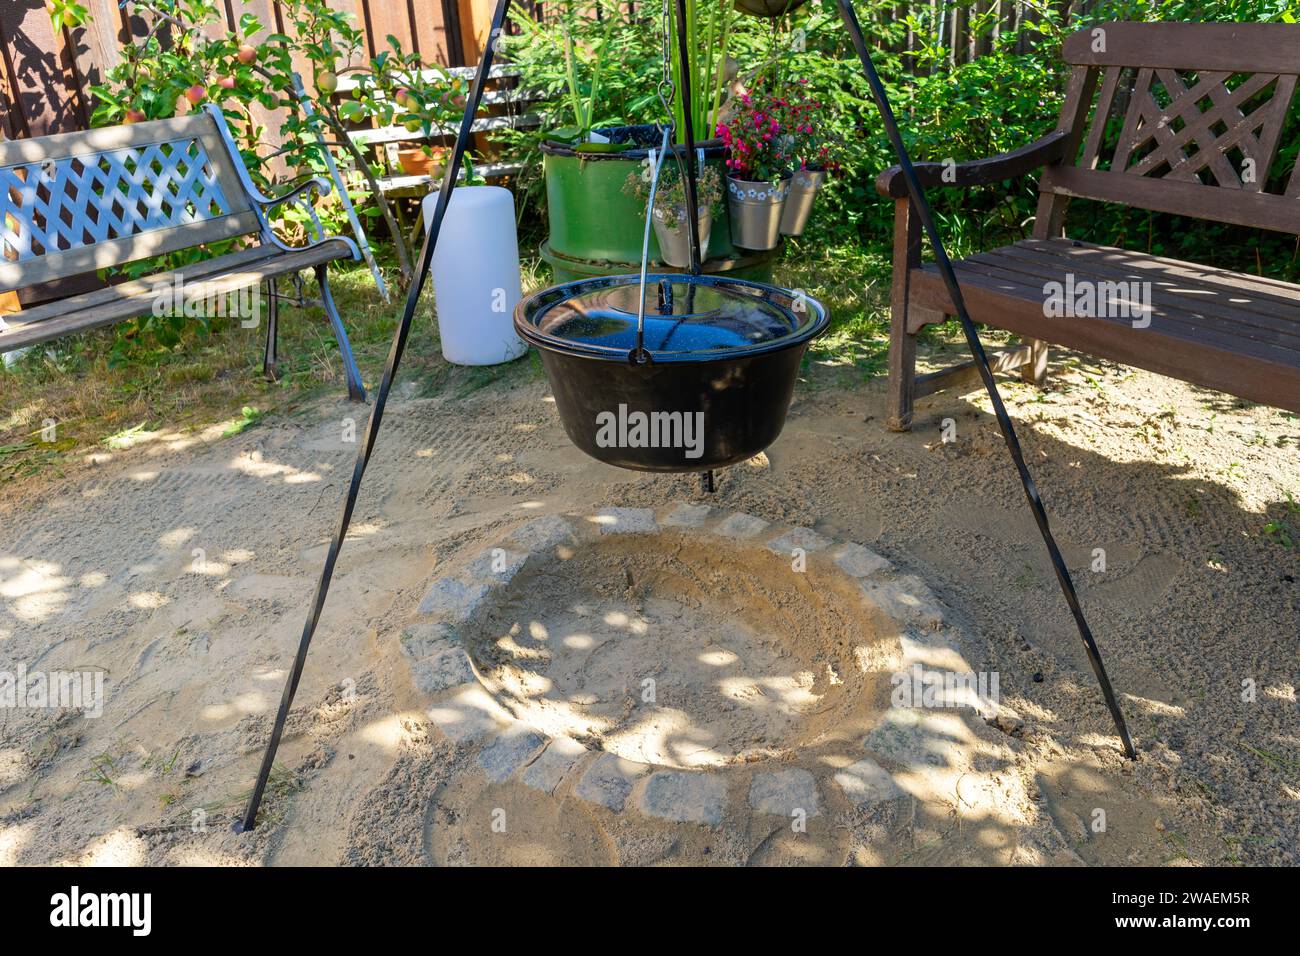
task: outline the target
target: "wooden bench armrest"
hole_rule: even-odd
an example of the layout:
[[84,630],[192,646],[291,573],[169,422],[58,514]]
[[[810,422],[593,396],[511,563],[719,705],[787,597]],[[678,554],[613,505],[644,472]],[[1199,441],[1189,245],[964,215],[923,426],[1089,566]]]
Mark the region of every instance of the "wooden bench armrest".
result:
[[[1063,156],[1067,131],[1056,130],[1030,144],[1013,151],[989,158],[958,163],[954,166],[933,162],[924,162],[913,164],[922,187],[966,187],[988,184],[1018,177],[1060,160]],[[876,189],[881,195],[896,199],[907,198],[908,188],[900,166],[894,165],[880,173],[876,180]]]

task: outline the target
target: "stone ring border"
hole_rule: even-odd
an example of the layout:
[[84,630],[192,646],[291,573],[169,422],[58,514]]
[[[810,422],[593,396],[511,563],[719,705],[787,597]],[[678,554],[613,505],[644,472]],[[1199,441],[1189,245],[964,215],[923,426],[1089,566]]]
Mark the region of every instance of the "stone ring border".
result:
[[[727,777],[746,766],[691,771],[638,763],[564,737],[549,737],[509,713],[483,686],[456,630],[472,618],[494,590],[506,586],[530,561],[553,560],[557,547],[574,547],[608,534],[647,535],[676,532],[765,546],[776,555],[787,556],[797,547],[823,567],[856,582],[865,601],[897,626],[902,671],[917,665],[960,673],[972,671],[960,649],[961,633],[946,625],[946,612],[920,577],[899,571],[890,561],[858,543],[834,541],[809,528],[774,524],[752,514],[722,511],[709,505],[683,503],[659,508],[604,507],[590,514],[542,515],[514,527],[467,562],[453,561],[428,587],[412,623],[402,630],[399,643],[415,686],[431,700],[427,716],[445,737],[462,749],[476,751],[476,764],[492,784],[514,781],[552,796],[565,789],[576,799],[617,814],[630,805],[651,818],[719,827],[728,809]],[[800,808],[810,817],[820,814],[822,786],[835,786],[849,803],[862,808],[907,796],[907,773],[934,769],[934,764],[953,758],[960,743],[942,729],[944,721],[971,710],[930,711],[892,706],[863,743],[860,759],[838,770],[828,767],[821,785],[810,771],[800,768],[754,769],[747,799],[751,812],[786,816]]]

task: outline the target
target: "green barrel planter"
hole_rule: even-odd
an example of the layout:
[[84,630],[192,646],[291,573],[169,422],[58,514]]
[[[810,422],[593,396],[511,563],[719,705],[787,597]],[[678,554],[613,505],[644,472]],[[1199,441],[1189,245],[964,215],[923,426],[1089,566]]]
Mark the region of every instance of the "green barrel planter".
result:
[[[606,263],[617,267],[611,272],[587,272],[583,275],[620,274],[640,269],[646,210],[644,203],[622,192],[629,173],[638,172],[648,155],[650,145],[658,146],[661,134],[655,126],[636,126],[599,130],[617,144],[635,142],[637,147],[619,152],[579,152],[567,145],[548,141],[542,145],[548,213],[549,238],[542,254],[593,264]],[[730,271],[726,264],[738,260],[752,258],[731,245],[729,222],[725,202],[715,218],[705,259],[718,261],[716,269],[705,266],[705,271]],[[705,162],[718,166],[720,178],[726,179],[722,167],[724,150],[719,140],[700,144],[705,148]],[[660,259],[658,244],[652,229],[649,253],[652,264]]]

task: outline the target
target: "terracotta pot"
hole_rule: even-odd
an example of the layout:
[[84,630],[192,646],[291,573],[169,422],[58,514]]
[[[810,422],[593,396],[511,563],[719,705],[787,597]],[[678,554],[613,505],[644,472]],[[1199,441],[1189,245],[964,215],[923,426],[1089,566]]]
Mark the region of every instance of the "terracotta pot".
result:
[[420,148],[399,148],[398,153],[398,161],[404,173],[415,176],[435,176],[441,169],[442,163],[446,149],[436,149],[432,156]]

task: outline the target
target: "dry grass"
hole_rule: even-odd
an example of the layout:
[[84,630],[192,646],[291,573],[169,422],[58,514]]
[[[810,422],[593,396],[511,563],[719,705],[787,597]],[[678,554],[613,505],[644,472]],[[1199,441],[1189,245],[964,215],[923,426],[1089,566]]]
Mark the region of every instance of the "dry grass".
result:
[[[304,403],[346,392],[339,352],[321,307],[283,306],[280,312],[280,382],[267,382],[261,370],[265,328],[245,329],[234,319],[213,319],[209,325],[195,320],[180,332],[180,341],[166,346],[151,329],[133,323],[77,335],[21,356],[13,366],[0,372],[0,486],[62,476],[92,461],[98,453],[162,434],[171,437],[242,427],[269,414],[289,414]],[[380,377],[404,300],[384,305],[365,266],[346,262],[335,268],[331,283],[367,388],[372,388]],[[498,370],[459,369],[441,360],[431,291],[425,290],[408,345],[401,380],[417,382],[420,392],[473,389],[505,376],[532,373],[524,361]],[[303,283],[308,299],[318,294],[313,281]]]
[[[322,308],[283,306],[280,324],[280,382],[266,382],[261,369],[264,328],[245,329],[235,320],[195,321],[181,329],[178,342],[165,343],[151,329],[131,323],[78,335],[28,353],[0,375],[0,489],[13,492],[16,482],[29,491],[33,483],[68,475],[94,462],[99,455],[146,441],[177,440],[241,430],[269,415],[287,415],[308,403],[346,394],[340,358]],[[849,385],[882,372],[888,339],[888,262],[857,247],[829,248],[812,242],[793,244],[777,270],[776,282],[808,290],[827,304],[834,318],[831,330],[811,350],[818,384]],[[541,375],[536,356],[506,366],[471,368],[452,366],[441,358],[431,291],[425,289],[403,363],[401,383],[413,383],[417,393],[464,395],[500,381]],[[368,390],[378,384],[404,300],[383,304],[365,265],[342,262],[332,272],[333,289]],[[525,260],[524,289],[544,286],[550,278],[538,259]],[[308,299],[318,294],[313,281],[303,283]]]

